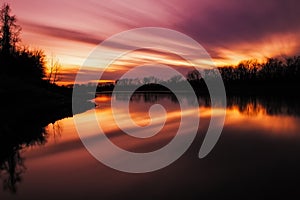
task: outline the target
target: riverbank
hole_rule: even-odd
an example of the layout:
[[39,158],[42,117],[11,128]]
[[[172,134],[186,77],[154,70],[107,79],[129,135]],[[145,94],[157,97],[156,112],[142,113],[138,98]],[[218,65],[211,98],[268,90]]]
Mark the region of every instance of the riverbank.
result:
[[[0,79],[0,106],[2,115],[0,136],[7,135],[7,134],[16,136],[24,133],[20,133],[20,131],[8,131],[11,130],[2,127],[9,126],[13,127],[21,121],[27,121],[32,124],[37,125],[41,128],[55,121],[66,117],[70,117],[73,115],[72,108],[72,89],[64,87],[42,83],[39,85],[31,84],[14,77],[2,76]],[[95,106],[87,100],[81,104],[82,112]],[[16,124],[10,124],[14,122]],[[31,134],[30,132],[25,134]]]

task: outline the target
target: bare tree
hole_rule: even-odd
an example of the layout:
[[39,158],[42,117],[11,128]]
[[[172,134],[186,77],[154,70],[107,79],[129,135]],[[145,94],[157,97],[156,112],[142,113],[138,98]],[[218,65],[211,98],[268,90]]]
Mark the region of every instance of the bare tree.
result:
[[59,81],[59,75],[61,68],[61,66],[58,60],[54,61],[54,57],[52,55],[51,62],[49,69],[49,72],[47,80],[49,83],[54,84],[58,81]]

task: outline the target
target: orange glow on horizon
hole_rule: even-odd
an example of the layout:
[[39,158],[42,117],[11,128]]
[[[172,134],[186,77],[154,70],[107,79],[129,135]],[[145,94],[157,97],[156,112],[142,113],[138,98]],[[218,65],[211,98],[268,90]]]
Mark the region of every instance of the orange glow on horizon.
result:
[[297,50],[299,38],[297,35],[288,34],[284,35],[275,35],[263,40],[258,42],[248,43],[241,43],[234,45],[234,43],[230,49],[226,48],[216,48],[217,53],[223,58],[212,58],[217,66],[221,66],[237,65],[242,61],[255,59],[259,62],[265,62],[267,58],[273,58],[285,56],[294,56],[294,54]]
[[[216,50],[222,58],[212,58],[213,62],[205,60],[201,61],[204,65],[229,66],[236,65],[240,63],[241,61],[255,59],[259,62],[265,62],[267,58],[282,56],[291,55],[296,51],[297,43],[297,37],[289,35],[283,36],[275,36],[263,42],[248,44],[248,43],[233,45],[231,50],[223,48],[216,48]],[[131,68],[154,62],[159,63],[177,68],[182,70],[187,69],[193,67],[187,62],[178,56],[171,54],[167,54],[162,52],[150,51],[138,50],[127,54],[123,56],[119,59],[114,62],[106,71],[108,73],[114,74],[113,76],[117,77],[121,75]],[[72,75],[78,71],[79,67],[70,67],[70,65],[64,65],[63,68],[64,73]],[[61,85],[72,84],[74,80],[69,80],[62,78],[58,84]],[[100,80],[101,83],[108,82],[112,82],[118,78],[113,79]],[[91,67],[91,69],[95,70],[95,67]]]

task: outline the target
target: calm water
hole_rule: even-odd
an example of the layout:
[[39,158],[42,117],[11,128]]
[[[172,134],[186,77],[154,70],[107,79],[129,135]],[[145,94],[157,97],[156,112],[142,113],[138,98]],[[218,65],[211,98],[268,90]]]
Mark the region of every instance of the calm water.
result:
[[[211,153],[203,159],[198,159],[198,152],[209,123],[211,110],[209,106],[209,100],[201,98],[199,102],[200,106],[200,121],[198,134],[188,151],[179,159],[168,167],[154,172],[142,174],[130,174],[117,171],[107,167],[92,157],[87,151],[81,142],[75,128],[73,118],[66,118],[52,123],[45,127],[44,141],[13,151],[9,160],[5,161],[1,170],[0,183],[0,199],[135,199],[165,199],[178,197],[183,199],[192,198],[198,199],[205,198],[211,199],[216,197],[223,198],[234,197],[246,199],[259,199],[257,198],[299,195],[300,163],[300,107],[297,100],[289,99],[276,99],[245,97],[233,97],[229,99],[224,130],[217,144]],[[95,101],[97,105],[96,110],[97,116],[104,131],[114,143],[125,149],[135,152],[146,152],[158,149],[170,142],[178,128],[180,120],[179,104],[175,98],[168,94],[135,94],[131,99],[130,108],[131,116],[139,126],[147,126],[150,121],[148,110],[155,102],[166,107],[167,115],[166,124],[160,133],[149,139],[135,139],[122,133],[113,120],[110,105],[111,98],[115,98],[120,104],[130,97],[125,94],[113,96],[102,94],[97,97]],[[94,112],[90,110],[79,114],[86,119],[87,135],[91,136],[99,134],[89,127],[90,117]],[[188,104],[193,104],[183,97],[179,100]],[[117,155],[113,155],[118,159],[123,160]],[[122,107],[118,107],[118,111],[122,111]]]

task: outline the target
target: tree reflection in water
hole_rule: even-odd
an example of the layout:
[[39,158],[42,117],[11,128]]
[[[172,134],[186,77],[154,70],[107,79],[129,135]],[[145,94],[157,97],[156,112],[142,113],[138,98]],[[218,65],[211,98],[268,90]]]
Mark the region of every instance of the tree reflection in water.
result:
[[26,169],[23,159],[20,155],[19,149],[17,148],[13,149],[7,157],[1,157],[1,164],[0,168],[1,170],[1,179],[4,174],[3,181],[3,186],[4,190],[10,190],[11,192],[16,193],[16,183],[21,182],[22,178],[21,179],[21,175]]
[[[296,96],[289,97],[287,96],[248,96],[242,95],[244,96],[227,96],[227,108],[229,109],[235,107],[237,107],[242,114],[254,116],[261,112],[264,112],[268,115],[286,115],[298,117],[300,116],[300,105],[299,103],[300,97]],[[136,93],[132,96],[126,93],[117,93],[115,98],[119,101],[124,101],[129,100],[133,102],[141,102],[156,103],[164,99],[166,99],[174,103],[184,100],[190,104],[194,104],[197,102],[192,102],[189,100],[194,99],[187,96],[190,94],[184,93],[180,94],[176,97],[173,93]],[[198,102],[199,106],[210,107],[210,100],[209,96],[198,96]],[[101,94],[96,97],[106,96],[108,100],[111,95],[109,94]]]
[[[35,130],[43,130],[40,132],[30,132],[24,131],[23,134],[18,135],[13,132],[8,132],[16,129],[20,129],[17,127],[21,127],[25,130],[33,128],[21,126],[24,124],[19,124],[17,125],[13,125],[17,128],[13,128],[5,132],[1,132],[0,157],[0,177],[3,181],[3,189],[11,191],[12,193],[16,193],[17,189],[17,183],[22,182],[22,175],[26,169],[24,162],[24,160],[21,156],[21,151],[25,148],[31,146],[45,144],[47,140],[47,134],[42,127]],[[33,123],[30,124],[33,125]]]
[[26,171],[26,167],[23,159],[21,155],[23,149],[33,146],[46,144],[49,133],[43,128],[52,123],[52,127],[55,134],[53,135],[54,139],[61,134],[62,126],[56,120],[63,118],[62,113],[58,116],[48,115],[47,117],[37,114],[28,113],[20,114],[16,115],[17,111],[15,112],[9,110],[4,111],[5,117],[0,124],[0,179],[3,183],[3,189],[15,193],[17,192],[17,186],[22,180],[22,174]]

